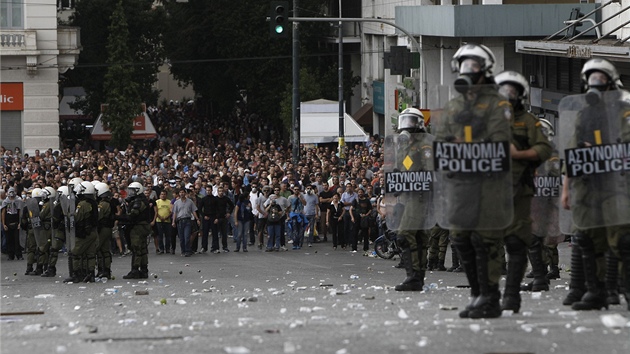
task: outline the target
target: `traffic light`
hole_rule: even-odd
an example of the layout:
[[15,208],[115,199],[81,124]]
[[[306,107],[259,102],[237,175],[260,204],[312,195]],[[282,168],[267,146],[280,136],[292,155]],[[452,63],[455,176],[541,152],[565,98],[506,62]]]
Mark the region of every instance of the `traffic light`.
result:
[[284,38],[288,37],[288,33],[289,31],[288,26],[289,20],[288,22],[289,2],[287,1],[272,1],[270,7],[270,34],[271,38]]
[[[572,23],[575,21],[583,17],[585,15],[584,14],[580,12],[580,8],[573,8],[571,12],[569,20],[564,23],[567,24]],[[577,30],[577,27],[581,27],[584,23],[580,22],[568,28],[566,34],[565,38],[571,38],[580,33],[581,32]]]

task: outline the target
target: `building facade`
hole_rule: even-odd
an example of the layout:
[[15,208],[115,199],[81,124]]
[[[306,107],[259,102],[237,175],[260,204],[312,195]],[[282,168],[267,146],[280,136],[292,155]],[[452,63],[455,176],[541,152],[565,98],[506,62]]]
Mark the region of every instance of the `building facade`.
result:
[[[487,45],[496,56],[495,73],[505,70],[515,70],[524,74],[531,84],[531,110],[548,118],[557,117],[557,104],[563,96],[580,92],[580,70],[584,62],[591,57],[603,57],[613,61],[621,73],[622,81],[630,74],[629,46],[627,42],[630,31],[630,11],[625,11],[630,1],[556,0],[552,1],[534,0],[418,0],[398,1],[374,0],[361,2],[362,17],[390,20],[414,36],[420,47],[416,49],[412,40],[392,26],[375,23],[365,23],[361,29],[361,103],[372,106],[373,133],[388,134],[396,124],[399,110],[409,105],[428,110],[440,108],[446,91],[444,87],[453,84],[456,74],[451,71],[450,62],[456,50],[464,43],[477,43]],[[384,63],[385,56],[392,46],[406,46],[411,51],[420,51],[420,68],[411,70],[409,75],[391,75]],[[584,24],[576,29],[584,33],[574,40],[568,35],[565,22],[585,14]],[[557,31],[557,36],[544,40]]]
[[79,28],[59,27],[57,23],[57,2],[53,0],[3,0],[0,6],[0,98],[0,144],[7,149],[19,148],[22,152],[32,154],[37,148],[41,151],[49,148],[58,149],[60,145],[59,136],[59,74],[73,68],[77,61],[80,49]]

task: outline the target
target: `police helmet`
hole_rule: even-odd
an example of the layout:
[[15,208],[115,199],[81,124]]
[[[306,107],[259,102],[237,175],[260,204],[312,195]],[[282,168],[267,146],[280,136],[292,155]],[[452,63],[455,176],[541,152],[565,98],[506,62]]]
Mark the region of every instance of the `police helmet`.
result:
[[31,192],[31,197],[39,200],[43,200],[46,194],[45,193],[41,188],[34,188]]
[[555,132],[554,128],[552,124],[549,120],[542,118],[540,119],[539,119],[543,133],[550,141],[555,136]]
[[398,117],[398,131],[407,130],[422,130],[425,128],[424,123],[424,117],[422,113],[419,109],[413,108],[408,108],[403,110]]
[[68,182],[69,190],[74,190],[74,187],[81,184],[83,182],[84,182],[82,178],[78,177],[74,177]]
[[520,94],[518,98],[527,98],[530,88],[528,83],[524,76],[519,73],[515,71],[505,71],[495,76],[495,82],[499,85],[511,84],[517,86]]
[[127,187],[128,195],[129,197],[133,197],[141,194],[144,192],[144,188],[141,183],[137,182],[133,182]]
[[105,183],[100,182],[95,185],[96,193],[98,197],[104,197],[111,196],[111,193],[109,187],[106,183]]
[[52,198],[52,199],[56,199],[57,195],[57,191],[52,187],[48,186],[44,188],[44,190],[46,194],[45,200]]
[[95,195],[95,189],[92,183],[83,181],[85,182],[83,182],[74,186],[74,191],[77,195],[81,196],[82,195]]
[[597,85],[597,83],[589,83],[589,78],[592,73],[596,71],[602,72],[608,77],[609,81],[606,85],[609,87],[614,88],[622,87],[623,85],[620,79],[620,75],[614,65],[609,61],[605,59],[599,58],[594,58],[587,61],[584,65],[581,72],[581,76],[582,82],[587,89],[594,86],[604,86],[602,85]]
[[496,61],[495,56],[489,48],[480,44],[466,44],[458,49],[452,58],[451,65],[452,70],[461,74],[468,74],[467,69],[460,65],[467,59],[472,59],[479,64],[481,73],[482,71],[486,77],[492,77],[492,70]]
[[495,81],[500,87],[499,92],[505,96],[513,105],[516,103],[524,104],[528,96],[528,93],[530,88],[525,77],[519,73],[514,71],[505,71],[495,76]]
[[62,186],[57,189],[58,196],[68,196],[69,194],[68,186]]

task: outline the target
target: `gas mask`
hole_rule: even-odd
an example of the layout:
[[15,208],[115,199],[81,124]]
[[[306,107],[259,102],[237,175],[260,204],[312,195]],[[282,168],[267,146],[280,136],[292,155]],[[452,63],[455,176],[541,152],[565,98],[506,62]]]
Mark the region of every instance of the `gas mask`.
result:
[[466,93],[472,86],[478,83],[483,74],[481,70],[481,66],[476,60],[472,59],[464,59],[460,64],[459,71],[459,75],[455,80],[454,84],[456,91],[462,94]]
[[406,150],[410,145],[411,143],[411,134],[408,130],[404,129],[400,133],[397,140],[398,149]]
[[506,97],[514,109],[515,111],[519,110],[523,108],[522,102],[520,98],[520,94],[519,90],[516,86],[509,83],[504,83],[506,84],[501,85],[499,89],[499,93]]
[[589,105],[597,105],[601,100],[602,92],[608,90],[610,86],[608,77],[602,72],[594,71],[589,76],[587,82],[588,89],[587,89],[585,97],[586,101]]

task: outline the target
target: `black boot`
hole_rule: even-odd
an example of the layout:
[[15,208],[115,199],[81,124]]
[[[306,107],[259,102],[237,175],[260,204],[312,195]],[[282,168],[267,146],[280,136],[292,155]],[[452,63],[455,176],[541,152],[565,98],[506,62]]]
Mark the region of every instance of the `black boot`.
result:
[[457,267],[462,267],[462,270],[464,270],[471,289],[471,300],[470,304],[466,306],[464,310],[460,311],[459,316],[461,318],[468,318],[471,311],[476,300],[480,295],[474,249],[469,239],[457,238],[452,239],[453,244],[453,248],[457,251],[458,263]]
[[49,265],[47,270],[40,276],[45,277],[55,277],[56,275],[56,267],[54,266]]
[[103,276],[104,268],[101,266],[97,266],[97,269],[96,278],[102,278]]
[[454,272],[460,265],[459,257],[458,256],[456,250],[452,247],[451,246],[452,256],[452,266],[445,271],[450,272]]
[[68,255],[68,269],[69,273],[68,278],[66,278],[62,281],[65,283],[72,282],[72,283],[76,282],[76,278],[75,273],[73,269],[73,258],[72,253],[69,252]]
[[85,273],[85,275],[82,280],[85,283],[95,283],[95,271],[93,270],[87,270],[83,273]]
[[149,277],[149,273],[148,268],[147,266],[141,266],[140,271],[141,277],[139,278],[143,279],[147,279]]
[[79,279],[79,274],[78,276],[77,272],[73,272],[71,273],[70,273],[69,277],[64,279],[63,282],[64,283],[77,283],[81,281],[81,279]]
[[425,275],[423,271],[411,271],[411,274],[408,274],[407,278],[400,284],[395,286],[395,291],[422,291],[424,284],[424,275]]
[[427,267],[427,270],[432,271],[437,269],[437,265],[438,261],[437,259],[429,259]]
[[132,269],[127,275],[123,276],[123,279],[141,279],[141,277],[142,275],[138,269]]
[[[412,268],[411,259],[411,250],[408,248],[404,248],[401,252],[400,257],[401,255],[401,263],[404,264],[404,268],[406,272],[406,277],[401,284],[395,286],[395,291],[403,291],[406,287],[406,283],[414,283],[414,273]],[[405,292],[409,290],[404,290]],[[422,290],[422,287],[419,288]]]
[[627,306],[627,310],[630,311],[630,234],[625,234],[620,236],[618,244],[618,247],[623,268],[625,275],[621,288],[624,293],[626,301]]
[[526,244],[521,240],[515,236],[509,236],[505,238],[506,248],[509,256],[507,274],[501,309],[504,310],[511,310],[515,313],[519,313],[521,303],[520,286],[527,263]]
[[580,301],[576,302],[572,305],[572,310],[599,310],[603,307],[608,309],[607,294],[604,283],[597,278],[597,258],[592,240],[590,237],[581,237],[579,240],[582,251],[582,257],[587,291],[582,297]]
[[530,262],[532,266],[532,271],[534,280],[526,285],[522,286],[521,290],[537,292],[544,291],[549,291],[549,282],[546,277],[547,271],[542,258],[542,244],[539,238],[535,236],[535,239],[531,246],[527,250]]
[[608,293],[607,302],[612,305],[620,305],[620,298],[618,290],[618,273],[619,259],[609,250],[606,254],[606,276],[605,280],[607,293]]
[[481,318],[495,318],[500,317],[502,312],[500,304],[500,299],[501,295],[497,284],[489,285],[488,268],[487,269],[488,257],[487,248],[480,235],[474,233],[470,236],[474,248],[478,282],[480,294],[475,300],[469,313],[469,317],[474,319]]
[[32,273],[34,273],[33,265],[31,264],[27,264],[27,268],[25,272],[25,275],[32,275]]
[[104,268],[102,273],[100,277],[101,279],[105,278],[106,279],[111,280],[111,269],[109,268]]
[[552,280],[559,279],[560,277],[559,269],[558,265],[553,265],[553,263],[550,267],[549,271],[546,275],[546,277],[548,280]]
[[586,291],[583,265],[582,260],[582,251],[576,240],[578,236],[574,236],[572,241],[571,260],[571,267],[569,288],[570,288],[569,292],[563,301],[563,305],[569,306],[576,302],[580,301],[580,300]]

